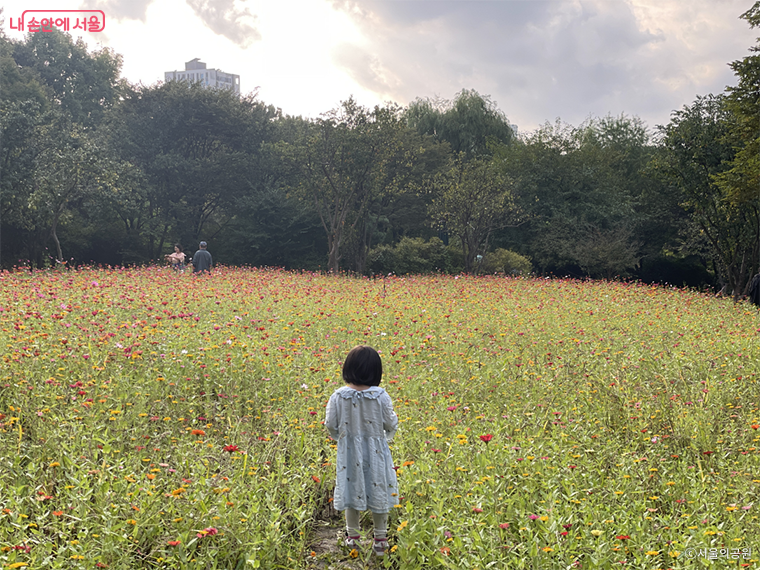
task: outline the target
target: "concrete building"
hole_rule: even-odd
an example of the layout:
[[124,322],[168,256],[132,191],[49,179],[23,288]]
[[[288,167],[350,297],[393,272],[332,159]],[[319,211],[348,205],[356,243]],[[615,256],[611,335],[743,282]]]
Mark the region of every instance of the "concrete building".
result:
[[207,69],[206,65],[197,58],[185,63],[185,71],[173,71],[165,72],[165,82],[174,80],[179,81],[200,82],[203,87],[208,88],[219,88],[233,90],[236,94],[240,94],[240,76],[234,74],[226,73],[216,69]]

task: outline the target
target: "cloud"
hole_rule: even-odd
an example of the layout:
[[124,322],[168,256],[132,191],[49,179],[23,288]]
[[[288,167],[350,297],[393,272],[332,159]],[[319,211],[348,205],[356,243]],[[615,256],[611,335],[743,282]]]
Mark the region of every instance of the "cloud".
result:
[[[202,22],[206,26],[214,32],[227,38],[242,48],[250,46],[253,42],[261,40],[261,35],[256,26],[256,16],[249,11],[247,7],[243,6],[244,0],[185,0]],[[108,19],[112,18],[118,20],[128,19],[146,21],[148,8],[156,0],[98,0],[94,6],[88,4],[88,9],[99,9],[104,11]]]
[[257,18],[245,7],[240,7],[235,0],[187,0],[188,4],[212,31],[229,39],[244,49],[256,41],[261,40],[261,35],[254,25]]
[[83,9],[95,9],[104,11],[107,19],[114,19],[118,20],[127,19],[139,20],[145,23],[147,14],[147,9],[154,0],[99,0],[93,4],[83,5]]
[[729,52],[742,56],[752,32],[738,17],[746,2],[730,0],[617,0],[491,1],[407,0],[403,1],[333,0],[332,8],[348,15],[363,32],[363,41],[343,45],[334,55],[334,62],[362,86],[404,104],[418,97],[451,97],[463,88],[473,88],[491,97],[513,122],[528,130],[556,117],[577,124],[592,115],[621,114],[638,115],[651,125],[666,122],[671,111],[693,100],[696,94],[721,91],[732,75],[726,64],[733,59]]

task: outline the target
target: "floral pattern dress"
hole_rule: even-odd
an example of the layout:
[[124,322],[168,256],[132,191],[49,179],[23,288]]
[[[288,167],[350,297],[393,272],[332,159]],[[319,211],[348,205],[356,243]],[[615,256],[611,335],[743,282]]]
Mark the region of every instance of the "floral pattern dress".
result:
[[390,397],[383,388],[373,387],[360,391],[346,386],[333,393],[327,405],[325,424],[331,437],[337,441],[336,480],[334,495],[334,508],[339,511],[351,508],[360,511],[369,510],[376,513],[388,513],[398,502],[398,484],[388,443],[393,438],[398,425],[398,418],[394,411]]

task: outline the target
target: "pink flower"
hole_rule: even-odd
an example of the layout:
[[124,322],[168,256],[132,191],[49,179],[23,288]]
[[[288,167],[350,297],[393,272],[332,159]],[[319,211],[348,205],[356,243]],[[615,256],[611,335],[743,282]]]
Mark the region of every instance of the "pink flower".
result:
[[509,527],[509,523],[501,523],[500,525],[499,523],[499,528],[502,529],[507,529]]
[[457,407],[458,406],[449,406],[448,408],[447,406],[447,411],[455,411]]
[[529,516],[530,520],[535,520],[539,519],[539,516],[534,514],[532,514]]
[[473,507],[472,510],[475,513],[482,513],[483,511],[483,509],[478,507]]
[[208,527],[195,535],[199,538],[203,538],[207,536],[212,536],[218,534],[218,530],[214,527]]

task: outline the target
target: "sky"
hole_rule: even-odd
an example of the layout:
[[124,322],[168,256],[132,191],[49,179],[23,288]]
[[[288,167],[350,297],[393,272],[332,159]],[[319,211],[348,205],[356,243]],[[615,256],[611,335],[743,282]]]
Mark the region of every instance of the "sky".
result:
[[258,99],[281,109],[285,114],[317,117],[351,96],[366,107],[392,102],[404,106],[418,98],[450,100],[464,88],[488,96],[523,134],[559,119],[574,126],[590,118],[624,114],[641,118],[651,129],[668,123],[671,113],[694,101],[698,95],[717,94],[737,81],[728,64],[749,54],[760,33],[738,17],[752,6],[754,0],[83,0],[1,0],[6,35],[21,38],[9,25],[27,9],[101,10],[106,14],[104,31],[79,33],[93,50],[108,46],[123,57],[122,75],[131,82],[152,85],[163,80],[165,71],[184,70],[184,63],[198,57],[209,67],[240,75],[242,93],[257,92]]

